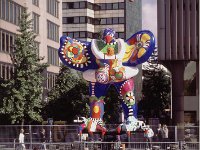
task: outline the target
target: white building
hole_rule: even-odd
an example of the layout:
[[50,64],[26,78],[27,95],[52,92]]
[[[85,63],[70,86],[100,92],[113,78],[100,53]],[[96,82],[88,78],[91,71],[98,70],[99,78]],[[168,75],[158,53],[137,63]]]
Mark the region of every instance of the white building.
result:
[[43,62],[47,62],[51,65],[47,69],[46,75],[48,78],[44,89],[50,89],[54,85],[55,81],[55,76],[59,71],[59,60],[57,50],[59,47],[59,38],[62,33],[62,4],[61,0],[0,0],[0,77],[4,79],[10,79],[11,75],[9,70],[13,69],[12,63],[9,54],[13,51],[13,47],[15,36],[17,32],[19,20],[19,17],[24,7],[28,7],[28,13],[30,13],[30,19],[33,19],[33,31],[39,35],[36,38],[36,44],[39,48],[39,56],[45,57],[44,58]]

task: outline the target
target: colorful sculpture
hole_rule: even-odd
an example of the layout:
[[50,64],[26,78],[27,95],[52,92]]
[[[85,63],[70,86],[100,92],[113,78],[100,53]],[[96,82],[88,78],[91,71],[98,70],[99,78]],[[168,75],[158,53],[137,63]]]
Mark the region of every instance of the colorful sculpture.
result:
[[[131,127],[136,125],[137,119],[137,113],[134,94],[133,91],[134,86],[134,82],[132,78],[138,73],[138,68],[135,66],[148,60],[152,53],[155,47],[155,40],[153,34],[149,31],[146,30],[138,32],[131,36],[128,40],[124,41],[123,39],[116,39],[114,29],[106,28],[103,32],[101,39],[94,39],[90,42],[83,41],[70,38],[71,37],[63,36],[60,39],[60,47],[58,53],[61,60],[64,64],[72,68],[83,72],[83,78],[89,82],[90,94],[90,118],[85,119],[84,123],[80,126],[80,134],[85,127],[92,137],[92,132],[101,131],[103,136],[107,130],[104,126],[103,120],[104,108],[104,100],[106,93],[108,89],[111,84],[115,86],[122,100],[122,106],[125,116],[125,122],[121,127],[124,125],[127,131],[134,131],[136,127]],[[117,130],[120,132],[120,126]]]

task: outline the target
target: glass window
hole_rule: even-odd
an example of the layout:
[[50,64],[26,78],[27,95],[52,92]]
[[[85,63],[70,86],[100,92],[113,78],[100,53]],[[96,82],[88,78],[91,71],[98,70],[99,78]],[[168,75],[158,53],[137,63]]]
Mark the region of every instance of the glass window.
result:
[[10,51],[13,52],[14,50],[14,38],[11,34],[10,36]]
[[73,2],[69,2],[68,5],[68,9],[73,9],[74,7],[74,3]]
[[12,23],[14,23],[14,17],[13,12],[14,8],[13,7],[13,3],[10,3],[10,20],[8,20]]
[[4,19],[5,19],[5,13],[6,15],[5,10],[6,6],[5,5],[5,0],[2,0],[2,7],[1,18]]
[[94,37],[92,38],[97,39],[99,38],[99,33],[95,33],[93,35]]
[[101,20],[102,19],[96,18],[94,20],[94,24],[97,25],[99,25]]
[[113,3],[113,9],[119,9],[119,4],[117,3]]
[[93,4],[94,8],[95,11],[100,10],[101,7],[100,4]]
[[68,3],[67,2],[63,2],[62,5],[62,9],[68,9],[69,7],[68,8]]
[[113,9],[112,8],[112,3],[107,3],[106,5],[106,9],[109,10]]
[[13,33],[6,31],[0,29],[0,51],[3,51],[9,53],[12,51],[13,51],[14,40],[14,36],[15,36]]
[[63,32],[62,35],[67,35],[67,32]]
[[79,32],[74,32],[74,38],[76,38],[80,37],[79,34]]
[[102,18],[100,24],[106,24],[106,18]]
[[46,87],[48,88],[46,89],[50,89],[49,90],[54,87],[57,79],[57,75],[55,73],[47,72],[47,80],[46,84],[47,83]]
[[63,24],[67,24],[67,17],[63,17],[62,20]]
[[10,45],[9,40],[9,34],[7,32],[6,37],[6,44],[5,42],[6,46],[6,50],[4,51],[9,52]]
[[86,8],[86,2],[80,2],[80,8]]
[[49,46],[47,46],[48,52],[48,63],[52,65],[58,66],[59,64],[59,59],[57,53],[57,49]]
[[59,2],[56,0],[47,0],[47,12],[52,15],[56,17],[58,17],[58,6]]
[[101,10],[105,10],[106,9],[106,5],[107,4],[103,3],[101,5],[100,3]]
[[73,32],[69,32],[68,35],[69,37],[74,38],[74,36]]
[[94,35],[90,32],[87,32],[87,38],[93,38],[93,36],[91,35]]
[[6,21],[9,21],[9,2],[10,1],[6,0],[6,9],[5,7],[6,11]]
[[79,23],[79,17],[74,17],[74,23]]
[[37,5],[35,6],[39,6],[39,0],[32,0],[32,4]]
[[87,8],[93,10],[93,4],[89,2],[87,2]]
[[2,51],[5,51],[5,33],[2,33]]
[[119,3],[119,9],[124,9],[125,7],[124,6],[124,2],[120,2],[122,3]]
[[81,31],[80,34],[80,38],[86,38],[86,32],[85,31]]
[[107,18],[107,24],[112,24],[112,18]]
[[113,20],[113,24],[118,24],[118,17],[114,17]]
[[33,31],[38,34],[39,34],[39,15],[35,13],[33,13]]
[[124,17],[119,17],[119,24],[124,24]]
[[50,39],[54,41],[59,42],[59,26],[52,22],[48,20],[47,21],[47,35],[48,39]]
[[74,2],[74,8],[77,9],[79,8],[79,2]]
[[125,39],[124,38],[124,33],[120,32],[122,33],[119,33],[119,38]]
[[10,79],[10,66],[8,65],[6,65],[6,79]]
[[74,18],[72,17],[68,17],[67,19],[67,23],[72,24],[74,23]]
[[87,17],[87,23],[89,24],[93,24],[93,18],[89,17]]
[[86,17],[84,16],[82,17],[80,17],[80,23],[86,23]]
[[2,65],[2,78],[6,79],[5,78],[5,65]]

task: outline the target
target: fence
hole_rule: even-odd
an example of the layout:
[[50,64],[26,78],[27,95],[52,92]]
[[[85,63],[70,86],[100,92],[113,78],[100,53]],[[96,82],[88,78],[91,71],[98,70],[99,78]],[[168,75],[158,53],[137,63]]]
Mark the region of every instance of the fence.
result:
[[[98,149],[104,149],[112,147],[116,147],[116,145],[120,143],[115,142],[116,140],[116,134],[107,134],[105,137],[107,143],[102,144],[105,147],[101,147],[102,143],[94,143],[86,141],[88,135],[85,133],[81,138],[78,133],[79,125],[28,125],[23,127],[25,131],[25,143],[28,148],[32,149],[34,146],[41,145],[40,140],[40,135],[41,129],[46,129],[46,136],[47,140],[46,144],[49,149],[55,148],[60,149],[63,147],[66,147],[63,149],[73,149],[73,147],[77,147],[89,149],[94,148],[98,146]],[[176,148],[175,145],[180,148],[185,146],[185,149],[192,150],[199,149],[199,143],[198,145],[199,137],[199,126],[190,126],[184,127],[185,135],[185,140],[186,144],[182,142],[177,142],[177,126],[168,126],[169,132],[169,142],[162,142],[156,143],[154,139],[152,145],[156,148],[168,148],[174,146],[174,150]],[[21,126],[13,125],[0,125],[0,150],[7,148],[14,148],[18,146],[18,141],[19,133]],[[129,143],[132,149],[140,149],[145,148],[145,140],[143,136],[143,132],[133,132],[131,136],[131,141],[134,141],[134,143]],[[113,124],[111,125],[106,125],[107,130],[115,132],[117,124]],[[122,133],[121,138],[127,148],[127,135]],[[100,138],[100,134],[95,134],[94,139],[96,142]],[[156,132],[156,126],[150,126]]]
[[[45,143],[45,146],[47,150],[126,150],[144,150],[149,148],[148,143],[144,142],[97,142],[85,142],[73,141],[75,142],[59,143]],[[199,143],[197,142],[151,142],[151,146],[152,150],[199,150]],[[19,144],[7,143],[1,143],[0,148],[0,150],[20,150],[20,146]],[[44,143],[25,143],[26,150],[32,150],[35,148],[37,148],[37,150],[41,150],[44,149]]]

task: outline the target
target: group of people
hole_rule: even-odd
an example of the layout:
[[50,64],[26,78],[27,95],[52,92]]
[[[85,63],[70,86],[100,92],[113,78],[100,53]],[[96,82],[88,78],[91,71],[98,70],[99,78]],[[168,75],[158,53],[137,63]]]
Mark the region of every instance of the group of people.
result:
[[158,124],[158,128],[156,130],[155,135],[154,132],[150,127],[149,125],[146,125],[146,127],[144,131],[144,136],[146,140],[147,144],[147,146],[150,150],[152,148],[152,144],[151,143],[154,137],[155,139],[155,141],[158,142],[168,142],[168,136],[169,132],[168,128],[166,124],[160,125],[162,124]]
[[162,124],[158,124],[158,127],[156,131],[156,141],[161,142],[168,142],[169,129],[168,128],[166,124],[160,125]]
[[[24,129],[22,129],[20,130],[19,139],[19,150],[25,150],[26,148],[24,142],[25,135],[24,134]],[[40,147],[42,147],[40,149],[46,150],[46,146],[45,141],[46,143],[45,129],[42,129],[40,133],[40,139],[41,143],[42,143]],[[33,150],[38,150],[38,148],[36,147],[34,147]]]

